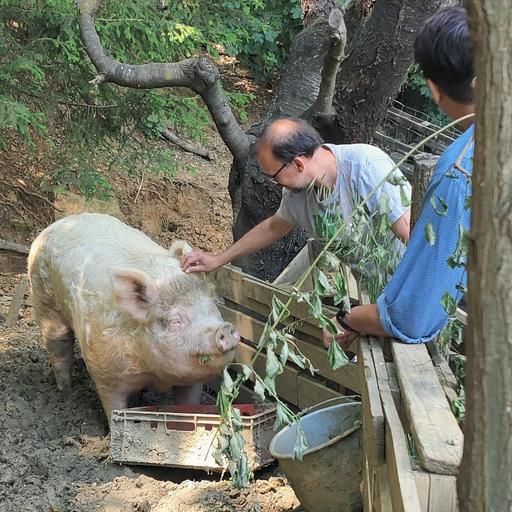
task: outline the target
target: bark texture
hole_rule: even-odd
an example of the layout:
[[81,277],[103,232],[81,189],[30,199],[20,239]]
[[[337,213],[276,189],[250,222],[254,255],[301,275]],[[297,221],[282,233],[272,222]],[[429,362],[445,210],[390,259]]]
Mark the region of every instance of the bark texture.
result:
[[[335,125],[329,134],[332,142],[339,143],[366,142],[370,141],[390,102],[394,99],[403,83],[408,69],[413,61],[413,44],[418,28],[441,7],[459,4],[459,0],[377,0],[373,2],[358,2],[367,6],[368,14],[363,18],[359,30],[355,29],[349,19],[347,23],[349,40],[348,57],[342,62],[338,76],[334,105],[336,112]],[[355,18],[356,12],[350,18]]]
[[512,23],[512,6],[509,0],[470,0],[470,13],[472,30],[476,43],[477,107],[476,149],[473,176],[473,206],[469,261],[469,335],[467,342],[465,448],[458,484],[461,511],[502,512],[512,510],[512,231],[512,53],[510,34]]

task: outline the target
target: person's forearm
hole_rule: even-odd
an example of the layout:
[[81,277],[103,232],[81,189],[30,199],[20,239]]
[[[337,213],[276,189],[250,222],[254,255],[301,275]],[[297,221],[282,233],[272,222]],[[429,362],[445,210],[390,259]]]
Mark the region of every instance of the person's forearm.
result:
[[389,336],[389,334],[385,332],[381,323],[378,309],[376,304],[369,304],[371,305],[354,306],[351,310],[344,318],[344,322],[348,324],[353,329],[361,333],[379,336]]
[[400,218],[396,220],[394,224],[390,227],[395,236],[400,239],[404,243],[408,241],[410,237],[411,213],[410,207]]
[[272,216],[256,226],[248,232],[239,240],[225,251],[218,255],[223,265],[241,257],[268,246],[275,241],[281,238],[289,232],[293,226],[282,220],[274,216]]

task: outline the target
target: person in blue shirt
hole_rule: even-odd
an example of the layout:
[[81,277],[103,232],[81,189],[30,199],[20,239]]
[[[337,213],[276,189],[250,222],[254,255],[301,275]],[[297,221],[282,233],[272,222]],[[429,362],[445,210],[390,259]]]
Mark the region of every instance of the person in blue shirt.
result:
[[[442,303],[444,297],[452,296],[458,303],[462,297],[467,280],[465,265],[465,251],[461,250],[461,239],[466,236],[470,226],[471,212],[469,206],[474,137],[473,117],[459,123],[465,131],[446,149],[439,160],[427,190],[421,214],[414,228],[406,251],[394,274],[375,304],[356,306],[349,313],[339,312],[334,319],[340,333],[334,337],[346,350],[359,333],[395,337],[406,343],[422,343],[432,340],[448,322],[448,315]],[[422,70],[435,102],[449,116],[456,119],[475,112],[473,96],[474,65],[473,48],[465,9],[460,7],[444,9],[428,20],[418,33],[415,42],[415,58]],[[324,329],[324,346],[329,347],[334,336]]]

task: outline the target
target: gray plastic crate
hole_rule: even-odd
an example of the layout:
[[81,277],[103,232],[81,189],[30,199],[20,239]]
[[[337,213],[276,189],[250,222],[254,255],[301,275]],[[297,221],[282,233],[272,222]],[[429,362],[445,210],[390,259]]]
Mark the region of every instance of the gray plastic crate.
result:
[[[112,411],[110,455],[113,461],[121,463],[164,466],[212,471],[221,471],[225,469],[217,464],[213,456],[216,435],[221,421],[215,405],[172,406],[154,406],[134,408]],[[243,435],[251,469],[256,470],[268,464],[274,460],[269,451],[269,446],[274,434],[273,427],[277,409],[271,404],[234,404],[240,409],[243,425]]]

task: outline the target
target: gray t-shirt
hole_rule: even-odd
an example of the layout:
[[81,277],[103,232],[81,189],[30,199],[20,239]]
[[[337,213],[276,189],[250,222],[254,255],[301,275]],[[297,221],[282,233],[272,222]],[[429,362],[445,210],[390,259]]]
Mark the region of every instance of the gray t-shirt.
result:
[[[322,238],[315,228],[319,216],[324,215],[328,212],[334,210],[341,215],[343,219],[347,219],[354,207],[367,197],[392,169],[395,164],[387,154],[377,147],[366,144],[352,144],[342,145],[324,144],[323,147],[329,149],[336,158],[338,171],[336,184],[329,194],[323,194],[315,187],[311,187],[304,191],[297,193],[292,192],[284,188],[282,192],[282,198],[280,206],[276,213],[279,217],[291,224],[300,226],[316,239]],[[401,192],[410,200],[411,189],[401,172],[397,169],[394,174],[404,182],[402,186],[396,185],[386,182],[378,190],[368,201],[366,205],[366,210],[372,218],[377,218],[382,211],[382,204],[387,203],[386,211],[392,224],[405,213],[408,207],[402,205]],[[403,252],[404,246],[399,242],[399,252]],[[387,201],[383,199],[384,193],[387,197]]]

